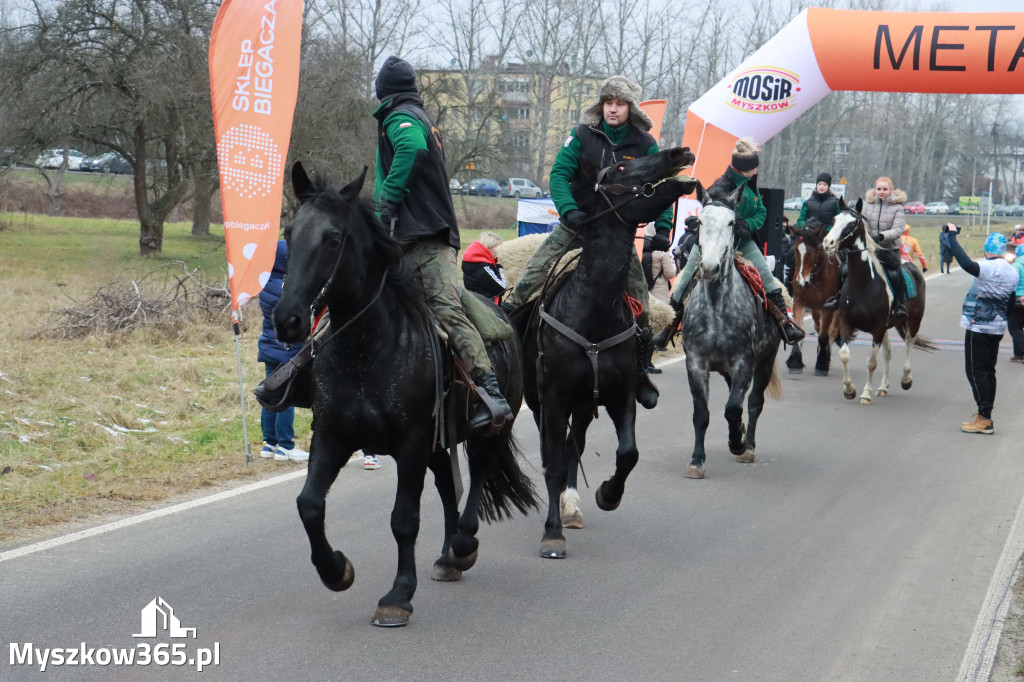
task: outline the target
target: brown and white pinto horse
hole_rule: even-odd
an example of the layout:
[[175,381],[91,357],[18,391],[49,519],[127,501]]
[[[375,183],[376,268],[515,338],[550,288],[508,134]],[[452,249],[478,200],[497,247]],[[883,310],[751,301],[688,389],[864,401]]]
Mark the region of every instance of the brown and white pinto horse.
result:
[[[816,221],[804,227],[794,229],[794,266],[792,282],[793,319],[802,329],[805,311],[810,311],[817,336],[817,357],[814,372],[816,376],[828,376],[830,362],[831,344],[835,340],[838,330],[835,320],[835,312],[821,306],[836,290],[838,283],[839,257],[828,255],[821,244],[828,231],[826,226]],[[801,374],[804,367],[800,342],[793,347],[786,364],[790,374]]]
[[[844,250],[848,257],[848,276],[840,293],[839,306],[837,311],[839,355],[843,365],[843,396],[852,401],[856,394],[848,367],[850,355],[849,343],[856,329],[868,332],[872,337],[872,348],[867,361],[868,377],[860,398],[860,403],[865,406],[871,403],[873,374],[877,366],[877,353],[881,346],[883,353],[883,373],[876,395],[883,397],[888,394],[891,348],[887,331],[890,326],[891,291],[886,282],[885,270],[874,253],[879,247],[866,233],[866,220],[862,214],[863,200],[859,198],[856,207],[851,209],[840,199],[840,212],[824,241],[824,248],[832,255]],[[926,350],[937,350],[935,346],[927,339],[918,335],[925,308],[925,282],[921,271],[912,264],[903,262],[902,269],[911,275],[916,289],[916,296],[907,302],[908,317],[896,329],[905,342],[907,355],[900,386],[907,391],[912,384],[910,353],[916,347]]]

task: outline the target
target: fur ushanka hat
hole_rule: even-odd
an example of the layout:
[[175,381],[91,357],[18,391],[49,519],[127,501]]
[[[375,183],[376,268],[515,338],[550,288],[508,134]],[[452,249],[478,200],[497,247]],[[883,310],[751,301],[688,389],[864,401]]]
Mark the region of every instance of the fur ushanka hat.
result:
[[599,125],[603,118],[603,103],[610,99],[616,99],[626,102],[629,106],[629,123],[643,131],[648,132],[652,127],[652,121],[639,107],[639,102],[642,95],[642,88],[636,83],[623,76],[617,75],[610,77],[602,83],[597,103],[583,111],[580,122],[588,126],[594,127]]

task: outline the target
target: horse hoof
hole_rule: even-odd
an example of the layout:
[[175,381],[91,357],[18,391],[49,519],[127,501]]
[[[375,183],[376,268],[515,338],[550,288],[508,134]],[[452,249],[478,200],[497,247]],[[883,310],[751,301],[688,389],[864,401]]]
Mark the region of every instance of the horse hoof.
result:
[[755,451],[752,449],[748,449],[741,454],[737,455],[736,460],[739,463],[753,463],[755,460]]
[[862,397],[860,400],[860,404],[863,405],[871,405],[872,401],[870,398],[866,397]]
[[460,571],[466,571],[473,567],[478,557],[478,551],[474,550],[471,554],[465,557],[457,557],[452,549],[449,547],[446,558],[452,567]]
[[452,566],[436,562],[433,567],[433,571],[431,577],[432,580],[440,582],[453,582],[461,580],[462,572]]
[[705,470],[703,466],[697,467],[691,465],[687,467],[684,477],[690,479],[705,479]]
[[886,390],[878,390],[875,394],[879,397],[887,397],[888,393]]
[[596,503],[599,508],[605,511],[611,511],[617,509],[621,502],[621,495],[616,501],[608,501],[602,492],[606,484],[602,484],[597,490],[595,494]]
[[[338,592],[346,590],[354,583],[354,567],[348,559],[344,557],[344,568],[340,577],[335,577],[327,574],[327,571],[317,567],[318,573],[323,583],[328,589]],[[336,561],[343,556],[340,551],[335,551],[333,559]]]
[[848,391],[844,390],[843,395],[845,399],[852,400],[856,397],[856,392],[857,391],[853,390]]
[[731,454],[736,455],[742,455],[747,449],[747,445],[745,440],[738,444],[736,446],[730,442],[728,445]]
[[562,559],[566,558],[566,544],[564,539],[543,539],[541,545],[539,554],[541,558],[558,559]]
[[829,372],[828,368],[823,370],[821,369],[815,369],[814,375],[820,377],[824,377],[828,376]]
[[400,627],[408,624],[411,616],[412,611],[393,606],[378,606],[371,622],[373,626],[384,627]]
[[582,529],[583,527],[582,513],[578,510],[568,515],[563,514],[561,517],[561,521],[563,529]]
[[913,379],[901,382],[901,388],[904,390],[908,390],[912,387],[913,383]]
[[800,368],[788,368],[788,373],[792,375],[802,374],[804,369]]

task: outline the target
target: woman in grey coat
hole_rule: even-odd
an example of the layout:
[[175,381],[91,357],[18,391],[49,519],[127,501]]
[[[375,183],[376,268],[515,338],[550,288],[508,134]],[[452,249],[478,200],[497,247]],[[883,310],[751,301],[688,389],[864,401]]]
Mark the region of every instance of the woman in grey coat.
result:
[[[902,235],[906,225],[903,206],[907,198],[906,193],[899,189],[894,189],[892,180],[883,175],[876,180],[874,187],[865,194],[865,204],[862,213],[868,223],[867,236],[875,241],[880,248],[876,252],[880,262],[886,269],[893,287],[894,299],[890,316],[892,326],[900,325],[907,317],[906,303],[907,297],[906,284],[902,275],[899,251]],[[822,306],[834,310],[838,308],[839,295],[846,277],[846,264],[840,268],[839,286],[836,294]]]

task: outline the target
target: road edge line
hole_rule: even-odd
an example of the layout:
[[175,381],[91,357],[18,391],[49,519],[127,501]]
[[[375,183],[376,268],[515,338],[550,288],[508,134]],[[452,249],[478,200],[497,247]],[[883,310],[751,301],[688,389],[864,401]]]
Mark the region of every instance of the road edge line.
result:
[[154,510],[47,540],[33,543],[0,553],[0,563],[64,545],[187,510],[221,501],[229,498],[251,492],[306,475],[307,471],[303,468],[299,470],[239,487],[159,509]]
[[1024,498],[1022,498],[977,619],[956,679],[959,682],[969,682],[973,680],[989,680],[1011,599],[1007,599],[1019,567],[1019,563],[1024,551]]

